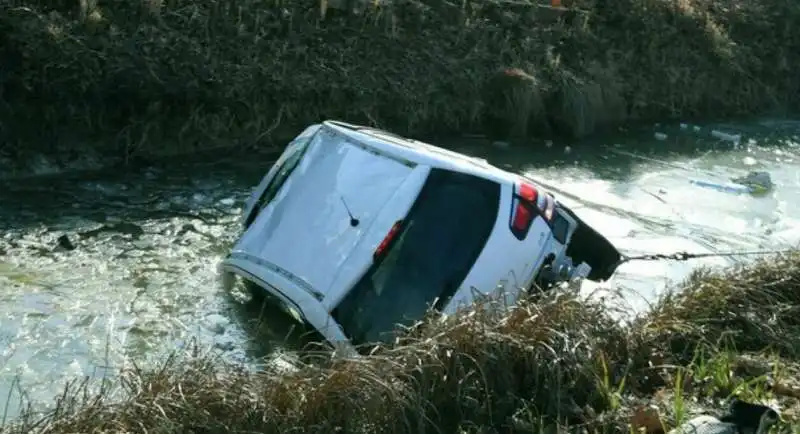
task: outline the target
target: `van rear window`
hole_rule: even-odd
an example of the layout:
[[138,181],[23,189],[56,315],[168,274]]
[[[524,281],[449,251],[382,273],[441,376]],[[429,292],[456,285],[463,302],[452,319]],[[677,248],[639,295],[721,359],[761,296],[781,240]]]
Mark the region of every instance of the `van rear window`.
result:
[[469,273],[485,245],[495,225],[498,216],[501,188],[498,183],[470,175],[433,168],[408,216],[402,222],[387,248],[333,311],[332,315],[355,345],[392,341],[396,324],[408,325],[421,318],[432,303],[439,299],[434,308],[441,309],[455,292]]

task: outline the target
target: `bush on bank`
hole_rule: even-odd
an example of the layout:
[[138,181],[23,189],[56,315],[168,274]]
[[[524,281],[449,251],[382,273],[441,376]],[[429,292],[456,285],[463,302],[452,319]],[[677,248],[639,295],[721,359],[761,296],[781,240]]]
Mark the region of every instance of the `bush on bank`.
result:
[[306,124],[326,118],[373,124],[404,134],[423,135],[464,131],[486,132],[495,137],[558,134],[582,136],[623,121],[753,114],[796,105],[800,79],[795,71],[800,50],[800,4],[779,0],[566,0],[567,12],[547,8],[546,1],[510,2],[499,0],[440,1],[436,0],[263,0],[235,1],[140,0],[125,2],[98,0],[3,0],[0,5],[0,147],[12,157],[31,148],[49,153],[88,144],[115,156],[175,153],[220,146],[259,145],[295,134]]
[[[800,421],[800,366],[798,359],[800,348],[800,252],[741,269],[698,274],[654,306],[652,311],[625,325],[613,319],[608,306],[570,292],[542,295],[502,315],[483,310],[447,318],[429,318],[427,326],[411,332],[395,345],[358,360],[298,364],[297,370],[284,373],[273,371],[255,372],[198,354],[168,360],[154,369],[125,371],[117,385],[98,394],[82,394],[79,387],[64,394],[50,414],[30,413],[3,433],[148,432],[171,433],[202,432],[321,433],[344,432],[383,433],[457,432],[506,433],[554,432],[558,429],[588,432],[630,432],[631,426],[646,426],[651,434],[678,424],[701,410],[718,411],[723,398],[735,395],[754,402],[779,403],[786,425]],[[119,391],[113,401],[106,398]]]

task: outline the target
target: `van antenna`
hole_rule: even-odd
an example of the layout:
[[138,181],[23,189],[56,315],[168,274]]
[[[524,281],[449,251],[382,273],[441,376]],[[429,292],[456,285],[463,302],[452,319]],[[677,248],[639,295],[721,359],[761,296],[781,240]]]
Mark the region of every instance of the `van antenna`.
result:
[[349,208],[343,196],[344,195],[340,195],[340,198],[350,218],[350,223],[351,227],[355,227],[359,225],[360,221],[354,217]]

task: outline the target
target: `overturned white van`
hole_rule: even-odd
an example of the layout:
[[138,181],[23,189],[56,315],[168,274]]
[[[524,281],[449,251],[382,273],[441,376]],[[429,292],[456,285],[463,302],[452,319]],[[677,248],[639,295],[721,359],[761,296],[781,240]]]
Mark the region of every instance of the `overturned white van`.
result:
[[222,264],[223,271],[240,277],[259,290],[267,292],[336,347],[351,352],[363,344],[392,341],[397,326],[419,320],[430,306],[448,314],[479,297],[502,293],[512,304],[520,291],[577,277],[606,281],[622,257],[616,248],[566,207],[522,175],[504,171],[481,160],[375,129],[330,120],[307,128],[290,143],[253,192],[243,211],[244,232]]

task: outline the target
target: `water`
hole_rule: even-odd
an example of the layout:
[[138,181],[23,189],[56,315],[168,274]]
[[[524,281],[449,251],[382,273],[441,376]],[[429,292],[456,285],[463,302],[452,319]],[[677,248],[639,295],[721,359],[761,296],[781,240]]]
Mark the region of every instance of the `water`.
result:
[[[15,415],[22,390],[28,399],[49,401],[66,379],[81,375],[98,377],[133,360],[151,360],[185,345],[191,338],[215,347],[234,360],[253,361],[285,338],[285,325],[267,313],[257,330],[252,325],[257,316],[253,306],[241,303],[222,290],[215,266],[237,236],[242,202],[269,166],[269,161],[231,161],[193,162],[110,173],[5,183],[0,191],[0,375],[0,409],[9,401],[9,416]],[[800,194],[800,122],[765,121],[733,125],[721,125],[716,128],[744,135],[738,146],[711,138],[709,125],[699,132],[674,126],[572,145],[569,153],[561,143],[548,148],[516,146],[504,150],[462,140],[453,148],[484,157],[496,165],[523,172],[545,182],[557,196],[628,254],[736,251],[793,247],[800,239],[800,201],[794,200]],[[611,286],[624,288],[625,299],[632,311],[644,309],[668,283],[685,278],[694,266],[724,266],[752,258],[709,258],[684,262],[633,262],[621,266],[613,284],[585,285],[586,292]],[[751,170],[768,170],[777,188],[767,197],[737,196],[693,186],[689,178],[723,181]],[[71,251],[57,248],[59,236],[66,234],[77,248]],[[654,131],[668,134],[667,140],[654,140]]]

